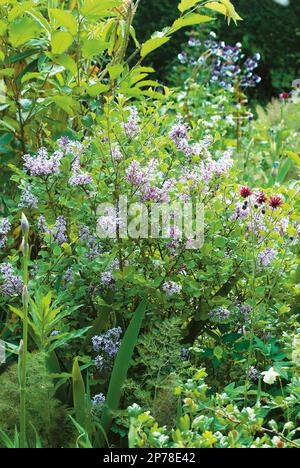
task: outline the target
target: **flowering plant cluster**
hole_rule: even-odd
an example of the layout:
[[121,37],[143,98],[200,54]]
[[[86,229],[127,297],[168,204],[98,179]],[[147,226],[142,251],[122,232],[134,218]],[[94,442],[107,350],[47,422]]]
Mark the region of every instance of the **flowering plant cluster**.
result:
[[[37,96],[28,87],[27,104],[15,96],[22,150],[15,164],[10,164],[12,191],[0,217],[0,334],[7,348],[7,362],[3,368],[3,379],[20,383],[20,415],[13,412],[8,437],[0,431],[0,444],[10,445],[12,433],[20,418],[20,446],[33,437],[25,420],[39,418],[39,412],[26,400],[27,390],[47,389],[45,412],[53,424],[42,433],[43,442],[51,445],[51,437],[59,432],[71,435],[68,444],[88,448],[129,443],[131,447],[298,447],[299,354],[300,236],[299,182],[286,176],[269,178],[256,166],[248,170],[257,143],[260,157],[262,143],[253,137],[257,123],[247,106],[244,90],[260,82],[255,72],[260,56],[245,59],[240,46],[229,47],[211,35],[200,61],[179,56],[189,77],[178,91],[172,91],[147,78],[152,69],[142,65],[142,59],[170,39],[173,33],[187,24],[204,19],[189,8],[202,8],[197,1],[179,2],[180,19],[141,46],[137,43],[131,25],[138,2],[113,0],[111,8],[87,0],[76,5],[77,13],[51,8],[48,15],[16,18],[23,25],[38,17],[39,49],[46,51],[34,66],[47,66]],[[237,22],[240,18],[229,0],[220,0],[204,6]],[[27,125],[38,105],[38,116],[46,109],[40,132],[31,145]],[[54,104],[69,116],[56,132],[50,124]],[[11,400],[0,406],[0,420],[7,420],[6,408],[17,406]],[[127,60],[124,55],[131,38],[138,48]],[[194,51],[201,45],[194,34],[188,43]],[[36,72],[26,73],[24,83],[37,79]],[[106,51],[95,63],[92,59],[99,49]],[[44,102],[44,87],[52,89],[48,101]],[[273,157],[274,145],[267,146],[267,159]],[[61,53],[60,42],[62,37],[69,45]],[[298,154],[287,156],[298,165]],[[9,34],[17,46],[13,27]],[[130,68],[137,53],[139,60]],[[69,47],[75,54],[65,55]],[[103,70],[94,65],[103,62]]]
[[253,87],[260,83],[261,79],[254,71],[258,66],[260,59],[260,54],[256,53],[253,57],[245,57],[242,51],[242,46],[240,42],[233,46],[225,44],[225,41],[216,41],[216,34],[210,31],[209,38],[203,42],[203,46],[200,40],[193,36],[188,39],[188,49],[177,56],[181,64],[187,64],[200,67],[207,67],[210,82],[215,83],[220,87],[233,91],[235,86],[239,85],[243,88]]

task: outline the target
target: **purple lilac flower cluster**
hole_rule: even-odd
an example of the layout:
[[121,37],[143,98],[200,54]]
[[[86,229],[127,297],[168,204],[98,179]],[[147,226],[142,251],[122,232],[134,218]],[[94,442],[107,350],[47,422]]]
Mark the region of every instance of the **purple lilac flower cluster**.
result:
[[73,157],[72,164],[71,162],[72,175],[69,180],[69,184],[72,186],[83,186],[89,184],[93,181],[92,177],[86,172],[81,169],[80,162],[81,155],[83,155],[89,143],[85,141],[83,142],[71,140],[67,137],[61,137],[58,141],[59,146],[61,147],[65,155],[72,155]]
[[127,182],[128,182],[134,186],[139,187],[145,180],[145,175],[143,171],[140,166],[140,164],[137,160],[133,160],[129,166],[126,171],[126,178]]
[[122,123],[122,127],[128,139],[130,139],[134,138],[137,133],[139,132],[139,128],[138,121],[139,120],[138,116],[138,112],[136,108],[137,107],[132,106],[130,109],[130,114],[127,120],[127,122]]
[[[72,175],[69,180],[69,184],[73,186],[83,186],[89,184],[93,181],[92,177],[86,172],[82,171],[81,167],[80,166],[80,154],[79,154],[74,153],[74,158],[71,165],[72,171]],[[75,146],[76,150],[78,150],[78,146]]]
[[276,250],[272,249],[273,248],[268,247],[258,255],[258,264],[260,268],[265,268],[269,266],[272,263],[276,256]]
[[60,165],[63,154],[61,151],[56,151],[50,156],[46,148],[40,148],[35,156],[29,154],[23,155],[24,166],[31,176],[45,176],[59,173],[60,169]]
[[121,161],[123,157],[123,155],[119,147],[117,146],[113,146],[111,149],[111,155],[114,161],[117,162]]
[[0,220],[0,248],[4,248],[5,245],[7,241],[7,235],[11,228],[11,224],[9,220],[6,218],[4,218]]
[[69,184],[72,186],[82,186],[90,184],[93,180],[91,176],[86,172],[82,172],[78,171],[79,172],[73,172],[73,174],[70,178],[69,180]]
[[0,265],[0,274],[2,278],[0,288],[1,293],[7,296],[14,296],[22,294],[23,284],[22,278],[14,274],[13,268],[9,263],[4,263]]
[[158,163],[157,159],[152,159],[149,163],[145,169],[142,169],[140,164],[137,160],[133,160],[129,166],[126,171],[126,179],[130,184],[138,189],[142,202],[152,201],[153,202],[165,202],[169,201],[169,196],[171,189],[175,186],[176,182],[175,179],[169,179],[163,182],[160,187],[155,185],[156,182],[155,177],[161,178],[161,173],[154,173]]
[[169,136],[178,150],[183,152],[186,156],[190,156],[192,153],[192,149],[189,143],[189,129],[188,125],[182,122],[181,116],[178,116],[177,121],[172,127],[169,133]]
[[227,309],[223,307],[220,306],[210,311],[209,314],[210,318],[216,321],[225,321],[229,319],[231,315],[231,312]]
[[122,330],[120,327],[116,327],[108,330],[108,331],[98,336],[94,336],[92,339],[93,350],[98,354],[94,361],[96,368],[100,371],[107,370],[111,369],[114,359],[120,347]]
[[101,237],[116,238],[117,228],[124,226],[123,220],[119,217],[117,209],[113,207],[107,207],[103,215],[98,218],[97,223],[97,230],[99,234],[101,231]]
[[26,186],[28,187],[25,187],[22,194],[20,198],[20,202],[18,206],[18,208],[27,208],[34,209],[38,207],[38,199],[32,192],[32,187],[30,186]]
[[173,281],[168,281],[170,282],[164,282],[163,285],[163,290],[166,294],[168,297],[172,297],[173,295],[178,294],[181,292],[182,288],[183,287],[179,284]]
[[38,228],[44,232],[45,234],[49,234],[53,237],[53,241],[60,245],[68,242],[67,231],[67,224],[65,219],[63,216],[59,216],[56,220],[56,221],[53,227],[51,228],[48,227],[44,216],[40,216],[38,219]]

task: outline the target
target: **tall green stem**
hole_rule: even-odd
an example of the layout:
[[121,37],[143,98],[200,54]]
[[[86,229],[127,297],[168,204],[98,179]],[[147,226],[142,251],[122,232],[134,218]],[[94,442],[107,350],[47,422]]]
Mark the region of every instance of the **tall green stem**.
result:
[[22,219],[21,224],[23,236],[22,248],[23,250],[23,293],[22,297],[23,303],[23,338],[21,350],[21,367],[20,390],[20,448],[26,448],[26,387],[27,365],[28,336],[28,272],[29,250],[28,235],[29,237],[29,224],[24,214],[22,214]]

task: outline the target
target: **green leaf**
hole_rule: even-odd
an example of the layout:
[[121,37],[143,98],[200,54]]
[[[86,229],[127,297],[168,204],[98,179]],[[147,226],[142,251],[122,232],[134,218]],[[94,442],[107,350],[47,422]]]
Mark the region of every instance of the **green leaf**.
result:
[[4,68],[0,70],[0,77],[8,76],[10,77],[14,75],[15,71],[15,69],[13,68]]
[[23,76],[21,80],[21,83],[24,83],[34,79],[44,79],[43,74],[36,72],[30,72],[32,73],[27,73],[24,75]]
[[56,9],[50,9],[49,12],[50,17],[55,26],[55,28],[62,27],[68,29],[70,33],[74,36],[77,34],[77,22],[75,17],[69,12],[59,9],[54,8]]
[[205,8],[207,8],[213,11],[215,11],[222,14],[226,16],[226,7],[222,4],[218,2],[214,1],[205,4]]
[[115,64],[117,65],[109,65],[108,64],[107,69],[109,73],[110,79],[113,80],[117,79],[121,74],[123,70],[123,65],[119,64]]
[[84,428],[86,424],[86,408],[85,391],[85,387],[78,361],[78,358],[75,358],[73,365],[72,374],[73,401],[75,413],[76,421]]
[[18,47],[24,44],[30,40],[37,37],[41,31],[40,26],[34,21],[30,18],[26,17],[22,17],[24,18],[14,20],[11,24],[9,28],[9,39],[13,47]]
[[69,32],[61,31],[57,31],[52,35],[51,42],[52,53],[55,54],[60,54],[66,51],[71,45],[73,41],[73,37]]
[[236,25],[237,20],[242,20],[242,19],[237,13],[233,5],[230,1],[231,0],[221,0],[218,2],[210,2],[204,5],[205,7],[222,14],[228,18],[228,23],[229,25],[231,19],[233,20]]
[[61,346],[65,344],[69,341],[79,337],[86,333],[91,327],[87,327],[79,330],[68,333],[62,335],[62,337],[55,340],[53,344],[48,347],[47,351],[49,352],[53,351],[60,346]]
[[93,85],[92,85],[87,88],[87,92],[91,97],[95,97],[109,90],[109,85],[105,85],[101,83],[97,83]]
[[123,0],[84,0],[81,9],[81,14],[87,18],[91,20],[96,20],[101,17],[105,17],[111,14],[114,8],[122,4]]
[[164,44],[170,40],[170,37],[164,36],[157,36],[148,40],[142,45],[141,52],[141,56],[144,57]]
[[8,26],[6,22],[2,20],[0,20],[0,36],[4,35],[6,33],[7,29]]
[[36,23],[45,31],[47,35],[49,40],[50,40],[51,36],[51,28],[48,22],[40,12],[36,11],[27,10],[26,13],[31,16]]
[[118,410],[123,385],[125,381],[132,357],[138,338],[141,326],[144,318],[147,305],[147,300],[143,299],[137,308],[131,321],[123,337],[119,351],[117,355],[111,376],[108,390],[105,404],[103,409],[103,413],[101,423],[105,432],[108,433],[114,414]]
[[183,12],[197,5],[202,0],[181,0],[181,1],[178,6],[178,9],[182,12]]
[[219,361],[222,358],[223,354],[223,349],[219,346],[218,346],[214,348],[214,355]]
[[285,151],[285,154],[289,157],[299,166],[300,166],[300,154],[298,154],[292,151]]
[[70,115],[74,115],[74,110],[78,107],[78,103],[70,96],[62,96],[58,95],[60,96],[54,96],[50,98],[50,102],[54,103],[55,104],[63,110]]
[[203,23],[214,21],[214,18],[204,15],[202,15],[194,13],[191,13],[182,18],[177,19],[173,24],[171,30],[172,28],[172,32],[174,32],[184,27]]
[[83,42],[82,47],[82,54],[83,58],[88,59],[95,57],[93,56],[101,55],[103,51],[107,49],[108,45],[107,43],[101,40],[95,39],[87,39]]
[[57,56],[49,53],[49,54],[46,55],[54,62],[62,66],[67,70],[68,70],[74,75],[75,75],[77,71],[77,67],[76,63],[73,58],[68,55],[61,55]]

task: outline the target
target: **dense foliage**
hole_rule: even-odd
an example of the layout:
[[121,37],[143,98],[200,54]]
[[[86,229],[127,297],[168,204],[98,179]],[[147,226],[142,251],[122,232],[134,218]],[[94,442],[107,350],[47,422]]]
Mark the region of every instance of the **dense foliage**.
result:
[[[1,107],[2,179],[0,234],[0,350],[5,344],[6,360],[0,367],[0,447],[175,447],[202,448],[299,447],[300,277],[299,129],[300,93],[296,83],[292,92],[257,110],[255,119],[248,105],[247,93],[261,85],[257,70],[261,54],[245,55],[241,44],[227,44],[213,32],[203,34],[197,25],[210,25],[215,16],[237,23],[241,18],[229,0],[207,3],[203,8],[198,0],[182,0],[171,25],[142,44],[132,25],[139,3],[130,0],[50,2],[19,2],[15,0],[0,2],[1,16],[0,28],[3,94]],[[154,71],[142,62],[153,52],[161,51],[183,27],[194,27],[173,68],[178,87],[170,89],[149,78]],[[182,230],[177,226],[183,209],[186,224],[188,205],[194,218]],[[168,222],[164,226],[155,210],[169,208]]]
[[[277,2],[273,0],[251,0],[235,0],[235,5],[244,21],[239,23],[236,28],[229,27],[221,20],[214,23],[213,29],[221,39],[231,44],[241,42],[246,53],[250,55],[259,52],[262,57],[259,72],[263,79],[261,86],[251,93],[251,97],[266,102],[273,96],[278,96],[283,90],[289,91],[292,81],[300,76],[300,62],[298,42],[300,27],[299,19],[300,15],[300,3],[296,0],[291,0],[287,2]],[[135,25],[140,38],[146,38],[153,30],[162,28],[169,24],[175,17],[177,0],[167,0],[160,2],[153,0],[142,0],[139,10],[135,19]],[[178,77],[170,72],[176,55],[180,53],[185,36],[184,32],[178,32],[172,42],[168,44],[153,56],[149,57],[149,62],[157,71],[159,78],[165,82],[166,75],[172,84]],[[282,6],[288,2],[288,6]]]

